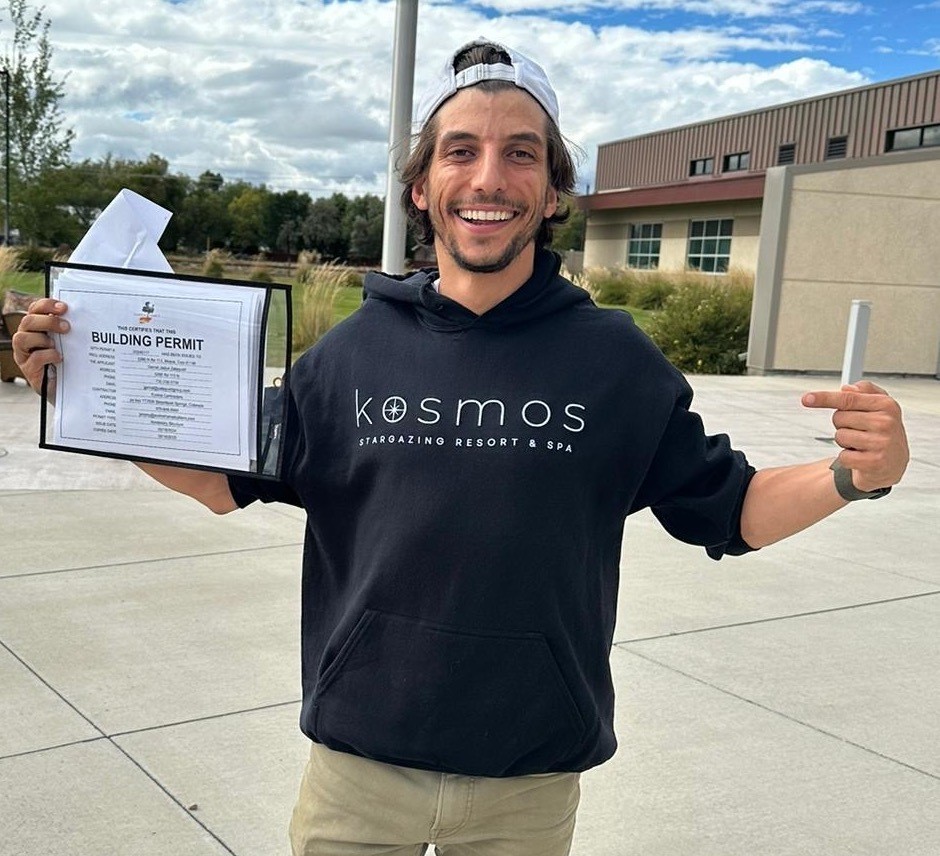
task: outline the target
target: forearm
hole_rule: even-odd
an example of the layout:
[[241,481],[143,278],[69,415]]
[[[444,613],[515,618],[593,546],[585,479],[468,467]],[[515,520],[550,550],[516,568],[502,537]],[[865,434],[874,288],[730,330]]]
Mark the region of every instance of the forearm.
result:
[[752,478],[745,497],[741,521],[741,533],[744,540],[754,548],[766,546],[796,533],[816,523],[848,504],[836,490],[833,475],[829,468],[831,458],[806,464],[760,470]]
[[180,467],[134,462],[137,467],[161,484],[175,491],[192,497],[217,514],[223,514],[238,509],[228,485],[228,480],[225,474]]

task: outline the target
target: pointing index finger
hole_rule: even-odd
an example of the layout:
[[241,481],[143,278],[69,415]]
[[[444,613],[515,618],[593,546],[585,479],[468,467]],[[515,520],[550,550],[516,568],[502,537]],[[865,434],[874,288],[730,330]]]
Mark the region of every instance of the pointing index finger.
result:
[[841,391],[818,391],[806,393],[802,398],[803,406],[810,408],[824,408],[851,411],[873,411],[881,409],[889,398],[883,394],[843,390]]

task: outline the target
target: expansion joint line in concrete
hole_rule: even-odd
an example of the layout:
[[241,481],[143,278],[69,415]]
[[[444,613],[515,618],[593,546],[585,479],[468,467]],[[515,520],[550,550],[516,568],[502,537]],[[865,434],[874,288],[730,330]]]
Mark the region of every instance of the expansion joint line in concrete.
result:
[[[230,717],[301,704],[302,699],[293,699],[286,701],[228,711],[221,713],[162,723],[157,725],[109,733],[102,732],[100,728],[85,717],[91,726],[100,732],[100,736],[69,741],[15,753],[0,755],[0,761],[32,755],[83,744],[105,741],[109,742],[115,739],[153,731],[157,731],[195,723],[225,719]],[[82,715],[78,710],[59,694],[56,694],[77,713]]]
[[940,775],[920,768],[894,757],[875,750],[862,744],[776,709],[670,665],[662,662],[653,657],[623,646],[623,642],[617,644],[624,652],[709,688],[727,696],[743,702],[792,723],[808,729],[816,733],[857,749],[865,753],[929,778],[940,781]]
[[822,609],[769,617],[747,621],[735,622],[643,637],[639,637],[615,641],[613,645],[622,647],[639,643],[669,639],[736,628],[768,624],[802,618],[854,610],[931,597],[940,595],[939,589],[914,594]]
[[20,579],[27,577],[51,575],[93,570],[104,570],[117,567],[128,567],[165,562],[171,562],[219,556],[226,556],[267,551],[289,547],[299,547],[303,545],[303,541],[293,541],[280,544],[266,545],[259,547],[248,547],[231,550],[223,550],[200,553],[131,560],[103,563],[95,565],[64,568],[41,571],[8,574],[0,578],[0,586],[5,580]]
[[77,743],[92,742],[99,739],[108,738],[104,731],[59,691],[53,686],[35,669],[6,643],[0,639],[0,646],[24,668],[63,703],[83,720],[101,736],[97,738],[92,738],[75,742]]
[[618,647],[625,652],[682,677],[734,699],[738,700],[799,726],[845,744],[882,760],[923,776],[940,781],[940,775],[920,768],[892,756],[883,753],[834,732],[825,729],[806,721],[737,693],[665,663],[661,662],[654,657],[623,647],[623,643],[618,643]]
[[68,707],[98,733],[100,737],[76,741],[55,747],[46,747],[42,749],[5,757],[9,758],[30,754],[36,754],[65,746],[102,741],[106,741],[121,754],[152,782],[172,802],[190,819],[218,844],[226,853],[237,856],[227,843],[190,811],[157,777],[149,771],[114,739],[115,735],[109,735],[50,683],[34,668],[4,642],[0,639],[0,646]]

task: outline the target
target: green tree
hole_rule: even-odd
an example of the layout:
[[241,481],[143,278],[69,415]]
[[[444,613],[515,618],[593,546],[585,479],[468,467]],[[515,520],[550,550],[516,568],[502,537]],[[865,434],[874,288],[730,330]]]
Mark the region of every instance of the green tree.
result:
[[62,200],[70,198],[74,189],[80,193],[83,187],[67,167],[45,170],[39,177],[27,186],[13,191],[14,202],[12,222],[19,229],[21,236],[30,243],[53,247],[61,245],[74,246],[87,229],[83,222],[70,205],[60,204]]
[[182,209],[190,181],[186,176],[170,173],[168,160],[152,152],[146,159],[140,161],[123,159],[108,160],[110,167],[100,184],[107,189],[106,205],[120,189],[127,188],[143,196],[174,214],[167,225],[160,242],[165,249],[176,248],[181,236],[178,215]]
[[180,209],[178,219],[179,243],[183,248],[196,251],[207,251],[211,248],[225,246],[230,234],[231,223],[228,207],[229,198],[225,191],[225,182],[220,174],[206,171],[195,181],[190,183]]
[[318,251],[323,257],[331,259],[345,259],[348,251],[348,232],[344,225],[344,218],[349,201],[343,194],[335,193],[329,197],[318,199],[312,203],[302,228],[303,236],[307,246]]
[[[36,185],[51,198],[52,204],[44,207],[42,220],[36,224],[32,234],[34,240],[44,244],[75,243],[122,188],[133,190],[178,215],[182,208],[191,180],[185,176],[170,174],[166,160],[154,153],[143,160],[116,159],[109,155],[97,161],[87,159],[79,163],[72,163],[43,173]],[[166,248],[174,248],[179,240],[178,220],[174,216],[170,221],[160,242]]]
[[303,224],[310,211],[311,199],[308,194],[290,190],[285,192],[269,194],[265,220],[265,246],[275,248],[292,254],[303,247]]
[[114,187],[115,192],[122,187],[132,190],[171,211],[176,212],[186,194],[188,179],[184,176],[170,173],[168,160],[152,152],[146,159],[139,161],[120,159],[114,162],[114,175],[120,187]]
[[231,225],[230,241],[233,248],[242,251],[257,252],[258,248],[264,244],[265,218],[269,193],[264,186],[258,187],[246,186],[227,204]]
[[586,215],[572,198],[567,197],[562,200],[562,204],[567,205],[570,213],[568,219],[565,223],[555,227],[552,242],[552,248],[560,252],[571,250],[583,250],[586,227]]
[[7,0],[10,27],[12,31],[7,52],[2,61],[2,72],[10,104],[9,115],[4,112],[10,144],[11,202],[13,209],[13,221],[26,239],[35,240],[45,219],[60,216],[53,210],[57,202],[51,194],[47,173],[67,164],[74,133],[66,124],[60,108],[60,101],[64,94],[64,81],[54,77],[51,71],[52,50],[48,38],[50,23],[41,9],[34,10],[23,0]]
[[381,259],[384,221],[384,204],[382,199],[374,195],[366,194],[349,201],[344,218],[344,226],[348,234],[348,259],[359,262],[375,263]]

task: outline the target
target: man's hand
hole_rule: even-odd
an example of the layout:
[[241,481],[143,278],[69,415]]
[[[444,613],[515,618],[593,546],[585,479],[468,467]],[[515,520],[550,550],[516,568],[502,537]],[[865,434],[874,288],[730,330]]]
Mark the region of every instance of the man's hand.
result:
[[840,391],[825,391],[806,393],[802,399],[803,406],[834,409],[832,421],[836,429],[834,439],[843,451],[837,456],[842,465],[853,470],[853,483],[858,490],[868,491],[894,485],[901,479],[909,460],[909,450],[899,405],[882,389],[866,380],[854,384],[842,386]]
[[57,350],[50,334],[68,332],[70,325],[62,316],[68,311],[65,303],[49,298],[41,298],[32,303],[12,339],[14,359],[30,386],[37,392],[41,391],[45,365],[58,365],[62,360],[62,354]]

